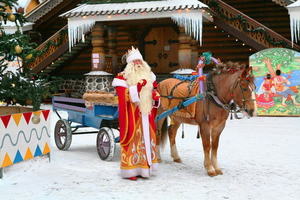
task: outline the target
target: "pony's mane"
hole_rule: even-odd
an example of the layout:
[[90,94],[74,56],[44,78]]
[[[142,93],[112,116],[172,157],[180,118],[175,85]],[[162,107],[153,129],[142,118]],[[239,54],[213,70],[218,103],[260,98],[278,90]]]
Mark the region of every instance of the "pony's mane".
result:
[[246,64],[241,64],[238,62],[232,62],[230,61],[225,63],[221,63],[217,65],[216,64],[216,68],[225,68],[223,67],[227,68],[238,69],[238,68],[243,69],[246,67]]
[[238,62],[233,62],[229,61],[229,62],[217,64],[213,69],[213,74],[228,73],[228,72],[230,73],[234,73],[236,71],[240,71],[244,69],[245,69],[246,65],[247,64],[241,64]]

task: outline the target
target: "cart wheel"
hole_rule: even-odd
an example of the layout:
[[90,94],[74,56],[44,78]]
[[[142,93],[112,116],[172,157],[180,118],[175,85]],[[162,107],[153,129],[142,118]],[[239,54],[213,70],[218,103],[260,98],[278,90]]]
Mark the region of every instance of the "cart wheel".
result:
[[102,160],[106,160],[108,161],[112,159],[115,153],[115,149],[116,147],[114,135],[111,129],[106,127],[104,127],[100,129],[98,134],[97,137],[97,150],[98,154]]
[[57,121],[55,128],[54,136],[55,138],[55,142],[58,149],[63,150],[65,151],[69,149],[70,146],[72,141],[72,133],[71,128],[69,122],[65,119],[61,119]]

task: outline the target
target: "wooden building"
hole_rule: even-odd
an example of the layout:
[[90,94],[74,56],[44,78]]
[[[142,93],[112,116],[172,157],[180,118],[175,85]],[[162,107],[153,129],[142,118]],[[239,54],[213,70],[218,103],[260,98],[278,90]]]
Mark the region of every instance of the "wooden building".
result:
[[[70,1],[54,0],[31,0],[26,9],[25,17],[34,24],[32,30],[28,32],[34,41],[41,45],[37,48],[41,53],[30,65],[35,73],[47,73],[53,75],[59,75],[73,79],[80,78],[92,71],[103,71],[114,75],[122,68],[121,59],[122,55],[132,46],[138,47],[154,72],[160,77],[166,76],[171,72],[181,68],[194,68],[197,64],[198,56],[207,51],[212,52],[213,56],[220,59],[224,62],[229,61],[247,63],[249,56],[263,49],[275,47],[281,47],[292,48],[289,17],[286,6],[294,2],[287,0],[247,0],[243,1],[231,0],[204,0],[200,1],[192,0],[187,1],[171,0],[150,1],[132,0],[90,1],[83,3],[79,0]],[[202,45],[198,34],[191,30],[193,26],[181,27],[173,15],[180,16],[180,13],[184,16],[190,16],[194,19],[202,18]],[[75,21],[85,23],[84,34],[84,40],[81,34],[75,37],[72,48],[69,48],[68,26]],[[299,51],[299,41],[294,44],[293,49]],[[91,24],[83,22],[90,20]],[[207,66],[207,70],[213,66]]]

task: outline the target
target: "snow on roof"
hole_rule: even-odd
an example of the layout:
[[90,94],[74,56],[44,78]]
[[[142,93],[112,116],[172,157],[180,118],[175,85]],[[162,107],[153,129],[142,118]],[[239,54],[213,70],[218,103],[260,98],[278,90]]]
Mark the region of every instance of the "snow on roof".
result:
[[151,12],[155,12],[170,11],[180,9],[194,9],[203,8],[208,6],[196,0],[164,0],[160,1],[153,1],[137,2],[117,3],[95,4],[84,4],[65,13],[59,16],[62,17],[67,17],[90,16],[107,15],[126,14],[138,13],[147,12],[145,13]]
[[[61,3],[64,1],[62,0],[39,0],[40,4],[35,7],[35,8],[31,10],[23,16],[31,22],[35,22],[51,11],[53,9]],[[29,4],[29,1],[28,2]],[[27,4],[26,5],[27,7]]]
[[291,4],[287,6],[287,8],[300,7],[300,1],[299,0],[297,1],[296,2]]
[[[17,30],[16,23],[14,22],[7,21],[6,24],[4,24],[2,25],[4,29],[7,34],[12,34],[16,32]],[[24,24],[22,25],[24,26],[20,27],[20,31],[22,32],[32,30],[33,23],[28,23],[28,22]]]
[[25,8],[28,4],[30,1],[31,0],[18,0],[17,4],[18,2],[18,7],[20,7]]
[[209,13],[203,12],[202,8],[208,8],[208,6],[196,0],[163,0],[159,1],[130,2],[122,3],[112,3],[90,4],[84,4],[59,16],[62,17],[68,17],[68,23],[69,49],[71,52],[71,47],[75,46],[76,42],[83,38],[85,33],[89,32],[97,21],[120,21],[125,20],[148,19],[170,18],[180,26],[185,27],[185,32],[191,36],[193,35],[196,40],[200,41],[200,45],[202,45],[202,23],[203,17],[209,21],[213,20]]

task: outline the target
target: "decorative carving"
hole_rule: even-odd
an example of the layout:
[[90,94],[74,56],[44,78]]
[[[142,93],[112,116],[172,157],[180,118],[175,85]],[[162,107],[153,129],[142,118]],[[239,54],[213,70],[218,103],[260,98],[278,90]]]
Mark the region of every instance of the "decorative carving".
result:
[[246,33],[248,36],[254,39],[268,48],[279,47],[289,47],[291,46],[291,42],[259,23],[253,20],[252,20],[247,16],[239,12],[226,4],[226,6],[222,1],[216,0],[204,0],[204,3],[208,5],[214,12],[226,21],[226,22],[234,27],[239,30]]
[[37,21],[45,15],[50,12],[50,11],[64,1],[62,0],[51,0],[53,1],[49,1],[44,4],[37,9],[30,10],[32,11],[28,13],[26,13],[27,17],[26,15],[27,20],[28,20],[33,23]]
[[68,42],[68,35],[67,31],[61,31],[67,28],[67,26],[65,26],[59,31],[57,33],[47,40],[41,45],[36,49],[39,52],[33,61],[28,64],[28,67],[32,69],[42,62],[49,56],[53,53],[59,48],[67,42]]

